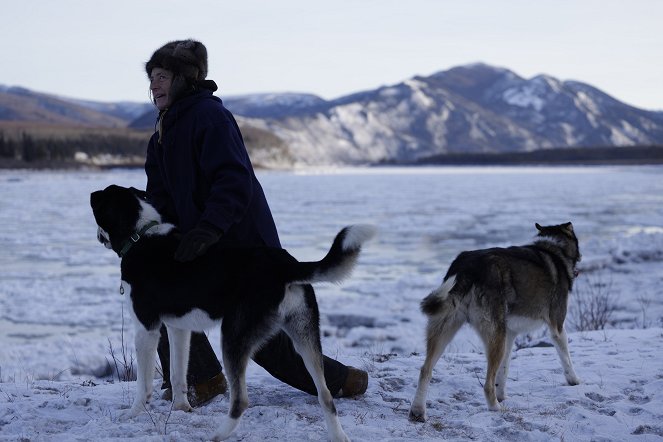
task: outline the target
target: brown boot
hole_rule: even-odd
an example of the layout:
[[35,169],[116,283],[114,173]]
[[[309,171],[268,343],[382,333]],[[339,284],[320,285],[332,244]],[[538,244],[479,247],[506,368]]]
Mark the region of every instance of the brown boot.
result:
[[[189,403],[193,408],[206,404],[218,395],[223,394],[227,391],[227,383],[224,374],[220,373],[209,380],[197,384],[193,386],[188,387],[187,396]],[[172,388],[166,388],[160,398],[164,400],[172,401]]]
[[190,388],[187,394],[191,407],[197,407],[206,404],[218,395],[224,394],[227,390],[227,382],[222,372],[205,382],[199,383],[193,386],[193,393]]
[[364,394],[366,392],[368,384],[368,376],[367,372],[350,366],[348,366],[348,374],[345,382],[343,386],[336,395],[336,397],[350,397]]

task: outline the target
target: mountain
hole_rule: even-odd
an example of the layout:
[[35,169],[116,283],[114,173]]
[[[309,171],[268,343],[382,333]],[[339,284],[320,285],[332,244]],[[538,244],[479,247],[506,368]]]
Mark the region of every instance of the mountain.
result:
[[[545,74],[526,79],[507,69],[478,63],[457,67],[428,76],[416,76],[400,83],[329,100],[309,94],[258,94],[222,97],[227,107],[236,115],[241,126],[254,128],[256,134],[269,135],[260,145],[276,147],[296,164],[354,164],[384,162],[411,162],[446,154],[513,153],[533,152],[539,149],[647,145],[663,145],[663,112],[642,110],[626,104],[590,85],[574,81],[562,81]],[[157,111],[150,105],[104,105],[35,94],[23,89],[0,89],[0,120],[49,118],[54,122],[65,120],[87,124],[123,125],[137,129],[154,129]],[[142,109],[147,111],[137,118],[128,119]]]
[[479,64],[455,68],[426,77],[416,77],[398,84],[352,95],[328,102],[325,108],[267,119],[251,123],[274,133],[286,142],[300,162],[309,164],[326,163],[354,163],[388,161],[411,161],[444,153],[524,152],[547,148],[564,147],[617,146],[663,144],[663,112],[644,111],[622,103],[590,85],[571,81],[564,82],[543,74],[527,80],[508,70]]
[[[628,105],[587,84],[573,81],[562,81],[544,74],[527,80],[507,69],[479,63],[454,68],[425,77],[418,76],[397,84],[357,93],[329,101],[312,96],[293,94],[274,94],[224,98],[225,105],[246,123],[274,134],[285,142],[298,163],[309,164],[348,164],[382,162],[409,162],[449,153],[471,153],[528,152],[547,148],[649,145],[663,145],[663,112],[646,111]],[[154,114],[148,120],[154,124]]]
[[479,64],[452,69],[432,76],[428,79],[422,79],[433,89],[446,90],[468,99],[493,114],[505,117],[546,144],[537,143],[541,147],[651,144],[663,141],[663,112],[653,112],[641,110],[622,103],[590,85],[573,81],[562,81],[546,75],[539,75],[531,79],[523,79],[510,71]]

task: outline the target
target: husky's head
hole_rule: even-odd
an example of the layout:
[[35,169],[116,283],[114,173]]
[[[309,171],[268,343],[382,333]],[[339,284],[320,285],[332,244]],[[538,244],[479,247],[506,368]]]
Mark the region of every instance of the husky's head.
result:
[[127,188],[115,185],[111,185],[103,190],[96,191],[91,194],[90,203],[94,217],[98,226],[97,239],[106,247],[113,250],[119,254],[123,244],[137,231],[140,226],[149,222],[148,217],[152,220],[160,221],[159,215],[146,201],[146,192],[133,188]]
[[562,249],[567,257],[572,260],[574,264],[581,260],[581,254],[580,254],[578,241],[571,221],[563,224],[548,226],[542,226],[537,223],[535,225],[538,231],[538,236],[548,238],[556,242]]

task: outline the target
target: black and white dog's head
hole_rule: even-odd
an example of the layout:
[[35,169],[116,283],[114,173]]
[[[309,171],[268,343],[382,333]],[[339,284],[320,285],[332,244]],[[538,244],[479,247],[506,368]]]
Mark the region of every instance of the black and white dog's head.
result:
[[127,188],[115,185],[111,185],[103,190],[96,191],[91,194],[90,203],[98,228],[97,238],[104,246],[115,251],[119,254],[123,243],[142,226],[152,221],[161,222],[161,218],[154,208],[147,203],[145,192],[132,187]]

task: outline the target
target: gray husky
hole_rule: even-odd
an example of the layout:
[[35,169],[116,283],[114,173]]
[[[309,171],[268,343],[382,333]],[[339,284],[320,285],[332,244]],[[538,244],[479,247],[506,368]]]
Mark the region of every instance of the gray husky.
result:
[[418,387],[409,412],[410,421],[426,421],[426,398],[433,368],[449,343],[462,325],[469,322],[481,337],[486,347],[487,369],[484,390],[489,410],[499,410],[498,401],[505,400],[505,385],[509,368],[511,349],[517,335],[534,330],[544,324],[548,327],[569,385],[578,385],[580,381],[573,368],[569,354],[567,337],[564,328],[568,296],[577,275],[575,266],[581,259],[577,239],[571,222],[563,224],[543,227],[536,223],[538,235],[531,245],[488,249],[462,252],[452,263],[441,285],[422,301],[421,309],[428,317],[426,358],[420,372]]

